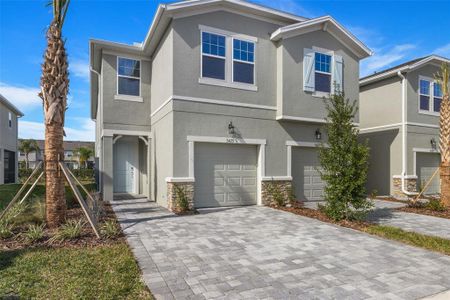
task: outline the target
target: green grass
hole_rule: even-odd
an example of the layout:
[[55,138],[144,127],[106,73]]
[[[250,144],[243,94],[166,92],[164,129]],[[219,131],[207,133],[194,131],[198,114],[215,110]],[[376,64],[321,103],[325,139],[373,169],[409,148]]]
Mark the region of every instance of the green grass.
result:
[[4,252],[0,252],[0,298],[5,295],[17,295],[25,299],[31,298],[36,299],[152,299],[151,295],[141,281],[138,267],[129,248],[125,243],[109,246],[100,246],[93,248],[41,248]]
[[385,238],[401,242],[414,246],[423,248],[429,250],[439,252],[450,256],[450,240],[438,237],[430,236],[412,232],[405,231],[399,228],[388,226],[376,225],[372,225],[364,230],[369,233],[375,235]]

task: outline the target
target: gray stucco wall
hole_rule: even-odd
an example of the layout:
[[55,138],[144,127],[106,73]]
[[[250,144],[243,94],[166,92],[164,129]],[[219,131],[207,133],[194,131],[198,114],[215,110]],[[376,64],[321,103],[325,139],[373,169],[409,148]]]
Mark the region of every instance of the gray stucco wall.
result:
[[[359,61],[357,57],[330,34],[323,31],[316,31],[299,36],[286,39],[281,42],[281,48],[278,54],[282,58],[277,58],[282,64],[282,79],[278,84],[279,95],[282,95],[282,111],[278,114],[308,118],[323,118],[326,114],[326,110],[323,98],[319,97],[314,97],[311,93],[303,92],[303,70],[304,48],[310,48],[317,47],[332,51],[336,54],[343,57],[343,81],[345,96],[352,101],[359,101]],[[354,121],[358,122],[358,116],[357,114]]]
[[[274,45],[269,39],[270,34],[280,26],[247,17],[227,12],[214,12],[211,13],[173,20],[174,38],[174,64],[176,68],[174,75],[174,94],[177,95],[256,104],[276,106],[276,49]],[[251,36],[258,38],[255,55],[256,59],[256,83],[258,91],[249,91],[225,87],[199,84],[201,51],[200,42],[200,33],[199,24]]]
[[[18,118],[16,114],[10,110],[4,105],[0,102],[0,184],[3,184],[4,180],[4,150],[14,151],[16,155],[16,180],[17,182],[18,170],[18,152],[17,148],[18,128]],[[9,112],[13,113],[12,114],[12,127],[9,127]]]
[[361,87],[360,96],[359,114],[360,118],[360,129],[393,124],[397,124],[402,122],[402,88],[401,79],[397,76]]
[[424,76],[433,79],[435,78],[435,74],[441,69],[437,66],[431,65],[430,64],[422,67],[411,72],[407,74],[408,82],[407,88],[408,108],[408,122],[412,122],[423,123],[428,124],[439,125],[439,117],[431,115],[424,114],[419,112],[419,76]]
[[135,128],[142,127],[141,130],[149,129],[150,121],[150,105],[151,101],[150,92],[150,83],[151,65],[149,61],[145,60],[141,60],[141,95],[143,99],[143,102],[120,100],[113,99],[117,92],[117,56],[106,54],[104,54],[102,62],[103,90],[103,116],[104,128],[108,128],[115,127],[115,125],[135,126]]

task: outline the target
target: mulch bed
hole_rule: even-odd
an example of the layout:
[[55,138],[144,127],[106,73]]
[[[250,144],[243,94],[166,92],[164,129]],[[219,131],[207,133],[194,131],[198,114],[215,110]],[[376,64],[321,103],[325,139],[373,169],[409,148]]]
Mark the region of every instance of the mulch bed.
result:
[[321,211],[308,208],[304,207],[301,203],[297,203],[289,207],[284,207],[272,206],[272,208],[293,213],[299,215],[320,220],[321,221],[334,224],[345,227],[361,231],[363,231],[370,226],[370,223],[361,221],[347,221],[349,220],[335,221],[328,217],[323,213]]
[[437,211],[431,210],[427,208],[406,207],[400,207],[402,208],[397,208],[394,210],[404,212],[420,214],[426,215],[443,218],[450,219],[450,209],[448,209],[444,211]]
[[[67,210],[67,220],[73,219],[77,220],[81,219],[85,221],[85,223],[81,237],[72,240],[58,241],[50,242],[50,238],[55,234],[56,230],[45,228],[44,231],[44,237],[39,241],[33,243],[29,243],[20,237],[20,233],[26,231],[28,226],[26,225],[15,228],[13,237],[6,239],[0,239],[0,251],[4,251],[17,250],[27,248],[41,247],[56,248],[93,247],[104,245],[110,245],[120,243],[125,240],[123,233],[121,233],[118,237],[109,239],[101,237],[100,239],[97,238],[80,207],[75,207]],[[109,204],[100,202],[99,205],[103,205],[99,219],[99,227],[105,220],[112,220],[116,219],[115,213]]]

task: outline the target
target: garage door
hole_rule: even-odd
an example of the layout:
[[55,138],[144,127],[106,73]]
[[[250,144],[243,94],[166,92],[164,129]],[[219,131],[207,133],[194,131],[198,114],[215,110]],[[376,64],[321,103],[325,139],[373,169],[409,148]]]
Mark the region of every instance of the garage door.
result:
[[318,150],[314,148],[294,147],[292,149],[292,174],[295,193],[297,200],[306,201],[318,201],[323,200],[323,193],[325,184],[322,180],[318,171],[317,170],[320,165],[318,155]]
[[195,206],[199,208],[202,207],[211,207],[232,206],[256,204],[257,184],[257,151],[256,146],[203,143],[196,143],[195,146]]
[[[432,176],[440,165],[440,155],[435,153],[417,153],[416,160],[416,170],[418,178],[418,190],[422,189]],[[436,174],[426,191],[425,194],[435,194],[440,193],[440,183],[439,174]]]

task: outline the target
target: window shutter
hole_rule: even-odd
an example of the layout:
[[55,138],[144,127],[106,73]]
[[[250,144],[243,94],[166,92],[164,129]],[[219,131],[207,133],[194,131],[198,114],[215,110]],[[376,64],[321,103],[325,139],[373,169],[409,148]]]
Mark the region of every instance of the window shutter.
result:
[[343,60],[342,56],[336,55],[335,54],[333,58],[332,77],[332,93],[335,93],[335,86],[336,84],[336,88],[340,91],[343,91]]
[[304,91],[310,92],[314,92],[315,90],[315,77],[314,66],[315,54],[313,50],[311,49],[304,49],[303,70],[303,87]]

